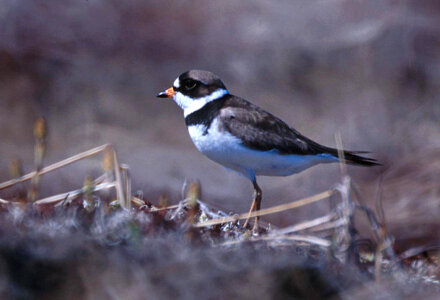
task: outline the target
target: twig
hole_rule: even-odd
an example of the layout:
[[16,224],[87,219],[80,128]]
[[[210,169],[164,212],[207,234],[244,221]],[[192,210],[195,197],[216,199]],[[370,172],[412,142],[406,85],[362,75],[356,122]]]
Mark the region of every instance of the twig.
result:
[[376,197],[375,205],[376,213],[377,214],[379,223],[383,226],[386,231],[386,224],[385,215],[383,207],[382,196],[382,195],[383,175],[384,174],[381,174],[379,180],[378,189]]
[[392,262],[395,263],[401,261],[428,251],[439,250],[440,248],[440,244],[436,244],[438,245],[425,246],[421,246],[408,249],[398,255]]
[[382,250],[386,250],[388,255],[391,259],[395,259],[396,255],[392,246],[393,242],[391,238],[387,235],[385,228],[379,223],[373,210],[367,207],[359,205],[356,205],[354,208],[359,209],[365,213],[370,224],[378,244]]
[[[376,282],[380,282],[382,275],[382,263],[384,255],[382,251],[386,250],[386,253],[392,260],[395,259],[396,255],[392,246],[393,242],[391,238],[387,235],[386,227],[377,220],[376,215],[373,210],[367,207],[360,205],[356,205],[355,208],[359,209],[365,213],[369,222],[376,239],[377,243],[375,254],[375,258],[374,273]],[[355,195],[360,198],[361,196],[359,192],[354,188]],[[385,219],[384,214],[383,217]]]
[[339,210],[341,214],[340,218],[343,222],[343,226],[336,234],[334,239],[335,243],[335,256],[344,263],[347,258],[348,254],[348,250],[350,246],[353,239],[352,232],[353,234],[353,207],[352,203],[350,199],[350,181],[351,181],[349,176],[343,176],[342,183],[337,188],[341,196],[342,201],[341,205],[341,209]]
[[308,235],[279,235],[275,236],[267,236],[253,237],[249,239],[243,239],[239,240],[229,241],[219,244],[219,245],[224,246],[230,245],[237,244],[250,241],[251,242],[263,241],[274,240],[289,240],[293,241],[306,242],[311,244],[315,244],[320,246],[327,247],[331,246],[331,242],[325,239],[314,236]]
[[[17,158],[14,158],[10,161],[9,166],[9,173],[11,178],[16,178],[14,179],[20,178],[23,174],[21,161]],[[24,188],[21,184],[19,188],[19,193],[20,197],[23,197],[24,195],[23,190],[24,192]]]
[[127,202],[124,193],[124,188],[118,160],[117,155],[115,150],[113,149],[114,169],[116,181],[116,190],[119,203],[122,208],[127,209],[129,210],[131,206],[131,202]]
[[375,251],[374,270],[374,277],[376,282],[380,282],[381,281],[382,269],[383,254],[382,250],[383,250],[382,244],[378,244]]
[[41,177],[40,176],[40,171],[43,166],[43,161],[45,156],[46,150],[47,128],[47,124],[44,118],[40,117],[41,118],[37,118],[34,124],[34,135],[35,141],[34,152],[34,156],[35,174],[31,180],[31,185],[28,191],[27,200],[31,202],[34,202],[38,195],[39,191]]
[[200,182],[198,181],[193,181],[195,182],[190,182],[186,194],[186,199],[189,199],[186,203],[189,208],[188,213],[187,211],[186,221],[187,223],[192,225],[193,224],[197,221],[196,218],[197,213],[200,209],[198,202],[198,201],[201,197],[201,189]]
[[319,225],[310,229],[311,232],[325,231],[326,230],[338,228],[342,226],[345,226],[345,220],[339,218],[339,219],[336,220],[332,222],[321,224],[323,225]]
[[342,142],[341,136],[339,132],[335,134],[335,138],[337,149],[339,161],[340,170],[343,177],[347,176],[347,171],[345,157]]
[[131,193],[131,179],[129,170],[129,166],[125,164],[121,164],[120,168],[122,171],[124,185],[125,197],[125,198],[128,204],[129,203],[131,202],[130,200],[132,196]]
[[[82,195],[83,193],[83,207],[89,212],[93,211],[95,208],[95,203],[93,194],[95,191],[95,185],[92,176],[88,175],[85,179],[84,182],[82,190],[83,190]],[[66,198],[67,200],[68,196],[67,194]]]
[[329,222],[337,215],[334,213],[328,215],[317,218],[287,227],[274,231],[271,232],[270,235],[280,235],[297,232],[302,230],[309,229]]
[[381,226],[376,217],[373,210],[365,206],[360,205],[356,205],[355,208],[355,209],[359,209],[361,211],[365,213],[369,222],[373,233],[377,242],[379,242],[381,235],[380,230]]
[[173,205],[165,207],[151,207],[150,210],[152,212],[154,212],[166,210],[174,209],[179,207],[179,204],[175,204],[177,205]]
[[242,219],[246,219],[249,215],[249,217],[253,217],[271,214],[287,210],[296,208],[315,202],[325,199],[332,195],[334,192],[334,190],[328,190],[319,194],[289,203],[257,211],[250,214],[249,213],[245,213],[235,216],[214,219],[204,222],[193,225],[196,227],[204,227],[229,222],[233,222]]
[[3,200],[5,199],[0,198],[0,204],[4,204],[15,203],[7,200]]
[[[78,154],[43,168],[37,173],[40,175],[42,175],[75,162],[94,155],[102,151],[111,144],[106,144],[101,146],[100,146],[84,152]],[[17,178],[4,182],[0,184],[0,190],[7,188],[14,185],[18,183],[24,182],[31,179],[35,176],[37,172],[34,171],[27,174]]]
[[325,239],[310,235],[284,235],[280,236],[276,236],[272,237],[270,236],[266,236],[260,237],[264,240],[271,240],[280,239],[298,241],[306,242],[319,245],[325,247],[329,247],[331,246],[331,242]]
[[[70,199],[73,198],[82,194],[83,192],[83,188],[75,190],[68,192],[59,194],[44,198],[38,200],[34,202],[34,205],[49,204],[57,202],[66,199],[67,202],[69,198]],[[107,189],[114,187],[115,187],[116,183],[114,182],[106,182],[97,185],[94,187],[94,191],[97,191]]]
[[141,199],[133,196],[132,198],[131,196],[131,203],[132,201],[135,205],[140,206],[145,205],[145,201],[144,201]]

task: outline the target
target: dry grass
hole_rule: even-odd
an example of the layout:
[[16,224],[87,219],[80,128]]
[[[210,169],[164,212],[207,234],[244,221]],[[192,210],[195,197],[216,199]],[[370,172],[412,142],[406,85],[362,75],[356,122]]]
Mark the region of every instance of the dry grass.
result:
[[[12,163],[11,173],[15,178],[0,184],[0,190],[22,185],[25,181],[31,181],[30,192],[8,199],[0,199],[3,211],[0,219],[17,218],[21,220],[29,218],[27,222],[37,226],[33,230],[41,230],[48,236],[57,235],[46,224],[60,221],[60,213],[64,220],[56,226],[69,230],[69,222],[86,227],[88,232],[96,237],[97,216],[105,221],[100,223],[98,232],[114,235],[114,218],[119,218],[119,222],[133,224],[128,234],[131,239],[138,234],[140,239],[150,239],[153,232],[181,230],[184,237],[190,241],[228,249],[232,246],[239,247],[237,251],[246,245],[262,245],[282,252],[289,248],[301,249],[307,252],[319,250],[327,256],[327,263],[337,262],[340,267],[349,269],[355,266],[358,272],[372,275],[380,285],[385,280],[398,280],[395,278],[409,277],[416,272],[419,277],[418,282],[429,282],[435,288],[439,288],[436,270],[437,262],[432,253],[438,250],[438,246],[421,245],[396,254],[393,238],[387,233],[381,197],[377,197],[376,212],[365,206],[361,194],[352,183],[345,167],[341,165],[341,183],[331,189],[303,199],[253,212],[251,217],[275,214],[332,198],[340,203],[333,203],[326,215],[282,228],[275,228],[268,224],[263,223],[258,236],[253,236],[249,228],[244,228],[241,220],[248,218],[248,213],[231,215],[215,209],[201,201],[201,190],[199,182],[192,182],[187,186],[184,199],[176,205],[156,205],[132,195],[131,180],[128,166],[120,163],[116,152],[112,146],[107,144],[88,150],[45,167],[42,164],[44,153],[40,136],[36,135],[35,160],[36,170],[24,175],[19,172],[20,167],[17,162]],[[38,199],[39,183],[45,174],[56,171],[71,164],[101,154],[103,174],[95,179],[87,176],[82,188]],[[370,230],[375,239],[366,241],[355,230],[356,211],[362,212],[369,222]],[[337,139],[338,148],[342,149],[341,140]]]

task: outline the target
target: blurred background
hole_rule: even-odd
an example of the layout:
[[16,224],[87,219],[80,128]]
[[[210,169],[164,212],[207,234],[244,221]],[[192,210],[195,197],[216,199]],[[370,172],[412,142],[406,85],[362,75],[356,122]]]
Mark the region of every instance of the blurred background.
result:
[[[186,180],[200,179],[203,191],[203,200],[226,211],[245,212],[251,203],[252,189],[248,181],[203,157],[194,147],[188,135],[181,110],[172,101],[155,98],[156,93],[169,87],[179,74],[189,69],[207,69],[219,75],[231,93],[244,97],[275,114],[307,136],[326,145],[335,146],[334,135],[340,132],[345,149],[372,151],[371,156],[383,162],[383,167],[368,168],[348,167],[368,204],[381,195],[390,232],[398,236],[403,225],[412,227],[404,238],[414,239],[423,235],[438,239],[440,179],[440,4],[437,0],[299,1],[189,1],[47,0],[43,1],[2,0],[0,10],[0,181],[8,179],[7,165],[14,157],[22,160],[25,171],[31,171],[33,166],[33,121],[40,116],[46,117],[50,130],[46,165],[105,143],[113,143],[121,161],[130,165],[135,189],[143,191],[144,197],[156,204],[159,196],[166,193],[172,203],[180,200],[182,187]],[[261,178],[259,182],[263,190],[263,207],[289,202],[330,188],[340,181],[339,167],[335,164],[316,167],[297,175],[281,178]],[[86,175],[100,173],[100,158],[94,158],[43,177],[43,195],[80,187]],[[316,204],[296,212],[265,218],[277,225],[320,215],[329,209],[324,204]]]

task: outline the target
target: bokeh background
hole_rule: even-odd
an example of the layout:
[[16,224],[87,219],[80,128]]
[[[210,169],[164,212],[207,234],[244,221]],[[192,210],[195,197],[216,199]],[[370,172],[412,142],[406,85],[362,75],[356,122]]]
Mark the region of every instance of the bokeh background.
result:
[[[371,155],[383,162],[383,167],[369,168],[350,167],[349,171],[368,203],[381,195],[390,230],[409,239],[423,235],[438,238],[440,180],[440,3],[434,0],[298,1],[226,1],[56,0],[35,1],[19,0],[1,0],[0,9],[0,180],[8,179],[7,166],[14,157],[22,160],[25,171],[33,170],[33,143],[32,128],[35,117],[44,116],[48,122],[50,133],[46,164],[105,143],[114,143],[121,161],[130,165],[135,190],[142,190],[145,198],[155,203],[161,194],[168,195],[172,203],[180,200],[185,180],[200,179],[203,191],[203,200],[226,211],[245,212],[251,203],[252,189],[248,181],[203,157],[194,147],[186,131],[182,111],[171,101],[155,98],[156,93],[168,87],[181,72],[194,68],[210,70],[221,77],[231,93],[244,97],[277,115],[304,134],[321,143],[334,147],[334,133],[340,133],[345,149],[373,151]],[[264,194],[263,207],[284,203],[323,191],[341,181],[337,164],[316,167],[301,174],[283,178],[260,178]],[[100,162],[96,157],[43,178],[43,195],[80,187],[86,174],[99,174]],[[317,204],[293,213],[265,219],[279,225],[314,216],[326,211],[327,206]]]

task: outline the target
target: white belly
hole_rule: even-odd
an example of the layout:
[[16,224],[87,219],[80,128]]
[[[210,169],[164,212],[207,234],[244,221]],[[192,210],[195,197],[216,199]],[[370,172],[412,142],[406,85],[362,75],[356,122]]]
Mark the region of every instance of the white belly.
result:
[[337,161],[337,159],[326,156],[306,155],[282,155],[273,150],[269,151],[261,151],[248,149],[242,144],[240,140],[227,132],[218,130],[217,121],[214,120],[207,133],[204,135],[206,127],[202,125],[194,125],[188,127],[189,134],[198,150],[212,160],[226,167],[234,170],[244,175],[252,180],[256,175],[279,176],[285,176],[300,172],[316,164]]

